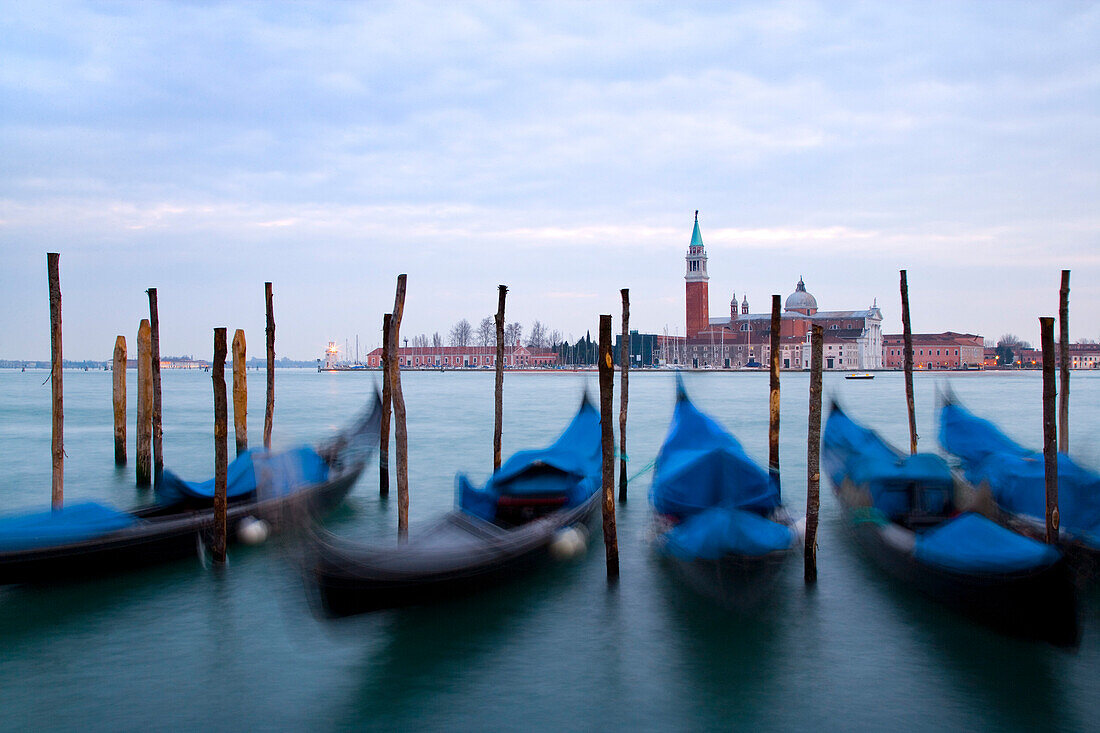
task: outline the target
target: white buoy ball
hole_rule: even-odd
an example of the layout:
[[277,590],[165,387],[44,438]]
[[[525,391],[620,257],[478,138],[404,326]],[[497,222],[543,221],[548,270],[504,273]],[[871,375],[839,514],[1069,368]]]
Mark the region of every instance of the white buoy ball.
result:
[[238,524],[237,531],[238,538],[243,544],[252,545],[262,544],[268,538],[270,531],[270,527],[266,521],[252,517],[246,517]]
[[575,531],[571,528],[566,528],[557,532],[551,542],[549,548],[550,553],[552,557],[558,560],[569,560],[575,555],[575,543],[574,539]]
[[587,550],[587,532],[582,529],[573,528],[573,557],[579,557],[585,554]]

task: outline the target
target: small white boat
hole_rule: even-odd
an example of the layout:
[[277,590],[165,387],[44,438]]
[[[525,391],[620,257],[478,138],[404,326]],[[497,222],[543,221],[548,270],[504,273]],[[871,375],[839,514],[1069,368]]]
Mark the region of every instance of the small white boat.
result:
[[865,372],[863,373],[853,373],[846,375],[845,379],[854,380],[868,380],[873,379],[875,375],[871,373]]

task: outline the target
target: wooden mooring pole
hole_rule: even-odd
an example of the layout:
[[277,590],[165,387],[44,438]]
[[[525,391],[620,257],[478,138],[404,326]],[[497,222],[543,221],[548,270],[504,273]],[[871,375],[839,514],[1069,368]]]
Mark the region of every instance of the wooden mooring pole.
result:
[[64,445],[63,426],[64,420],[63,397],[62,317],[59,272],[59,253],[47,253],[47,263],[51,328],[51,383],[52,429],[51,451],[52,457],[52,474],[51,505],[54,510],[59,510],[63,506],[64,492]]
[[227,466],[228,462],[227,419],[227,403],[226,384],[224,375],[226,355],[226,327],[214,328],[214,353],[212,367],[214,406],[215,487],[214,498],[214,525],[212,555],[215,563],[224,564],[226,559],[227,531]]
[[409,490],[408,479],[408,454],[406,420],[406,410],[401,385],[399,363],[400,324],[402,319],[406,288],[406,274],[399,274],[397,281],[394,309],[391,324],[390,353],[390,375],[397,457],[396,462],[398,500],[398,533],[399,541],[407,541],[408,529]]
[[126,408],[127,404],[126,385],[126,371],[127,365],[126,340],[123,335],[118,335],[116,339],[112,363],[112,372],[115,454],[115,466],[125,466],[127,462],[126,431]]
[[390,430],[392,407],[392,391],[390,377],[390,367],[391,349],[390,344],[392,325],[392,313],[386,313],[383,317],[382,391],[382,413],[380,429],[379,486],[381,498],[389,495],[389,452]]
[[502,439],[504,360],[505,303],[508,290],[505,285],[498,285],[498,309],[495,317],[496,337],[495,378],[495,412],[493,454],[493,468],[494,472],[499,469],[502,461]]
[[817,579],[817,567],[816,563],[817,547],[816,535],[818,527],[820,476],[820,447],[822,412],[822,379],[824,328],[820,325],[813,325],[811,332],[811,353],[807,458],[807,506],[804,557],[804,579],[806,583],[815,583]]
[[147,292],[150,311],[150,350],[152,394],[152,409],[151,414],[153,467],[154,481],[159,482],[163,472],[161,390],[161,382],[159,336],[159,319],[156,288],[149,288]]
[[916,430],[914,394],[913,387],[913,358],[912,335],[910,323],[908,290],[906,270],[900,270],[900,288],[902,304],[902,315],[904,350],[904,376],[908,415],[910,439],[910,454],[916,454],[918,438]]
[[1050,317],[1040,317],[1040,324],[1043,365],[1043,444],[1045,479],[1045,526],[1047,543],[1053,543],[1058,536],[1059,527],[1057,460],[1057,437],[1055,401],[1056,393],[1054,345],[1053,341],[1054,319]]
[[239,455],[247,450],[248,445],[247,430],[247,385],[246,362],[246,339],[243,329],[236,329],[232,342],[233,398],[234,431],[235,437],[236,454]]
[[769,471],[778,489],[780,485],[779,442],[780,418],[780,341],[781,319],[781,296],[773,293],[772,300],[770,346],[769,440]]
[[272,282],[265,282],[266,326],[266,342],[267,374],[265,412],[263,439],[264,450],[270,450],[275,396],[275,323],[273,315],[273,303]]
[[626,503],[628,487],[627,452],[628,379],[629,368],[631,356],[629,324],[629,289],[623,288],[621,292],[623,309],[622,322],[622,334],[620,352],[620,401],[619,424],[620,435],[619,462],[619,499],[620,503]]
[[137,406],[136,441],[136,484],[140,487],[150,486],[152,477],[151,454],[151,433],[153,393],[152,386],[151,327],[148,319],[142,319],[139,326],[138,337],[137,382],[138,399]]
[[1069,347],[1070,343],[1068,315],[1069,303],[1069,290],[1070,270],[1062,270],[1061,277],[1059,317],[1059,363],[1060,381],[1058,427],[1058,451],[1067,454],[1069,450],[1069,426],[1070,358]]
[[613,394],[614,368],[611,345],[611,315],[600,315],[599,336],[599,367],[600,405],[602,448],[602,481],[603,499],[602,503],[603,529],[608,581],[616,581],[619,576],[619,565],[614,495],[614,479],[615,473],[613,423]]

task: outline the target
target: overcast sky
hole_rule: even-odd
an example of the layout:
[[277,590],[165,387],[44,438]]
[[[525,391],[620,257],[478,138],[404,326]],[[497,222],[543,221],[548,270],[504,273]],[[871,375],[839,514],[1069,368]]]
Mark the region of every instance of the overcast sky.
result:
[[647,332],[684,331],[684,258],[697,208],[709,258],[711,314],[727,313],[730,294],[747,295],[753,312],[767,311],[771,293],[790,294],[801,275],[823,309],[864,308],[877,298],[889,333],[900,329],[898,269],[908,268],[914,330],[963,330],[993,338],[1009,331],[1037,344],[1039,315],[1056,315],[1060,269],[1072,268],[1071,337],[1100,338],[1100,10],[1096,3],[1001,2],[984,3],[425,3],[196,3],[70,4],[3,2],[0,13],[0,358],[49,358],[46,251],[60,251],[66,358],[109,359],[116,333],[133,342],[151,285],[159,289],[162,353],[210,358],[212,327],[245,328],[252,355],[262,355],[265,280],[274,281],[278,355],[314,360],[330,339],[377,346],[382,313],[392,308],[396,274],[409,273],[403,336],[446,331],[461,317],[476,322],[496,309],[496,284],[509,284],[508,320],[541,321],[575,338],[596,330],[599,313],[620,313],[619,288],[632,289],[632,326]]

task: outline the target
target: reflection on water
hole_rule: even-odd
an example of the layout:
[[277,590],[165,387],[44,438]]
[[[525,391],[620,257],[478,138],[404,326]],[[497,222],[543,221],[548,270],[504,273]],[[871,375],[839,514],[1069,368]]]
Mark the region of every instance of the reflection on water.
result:
[[[827,485],[823,487],[818,586],[806,589],[797,560],[784,569],[770,602],[751,616],[731,615],[688,592],[658,562],[644,541],[650,518],[645,499],[649,474],[631,484],[630,504],[618,507],[621,583],[608,589],[598,533],[586,558],[503,588],[435,607],[403,610],[330,622],[310,614],[290,538],[277,538],[264,547],[234,548],[224,573],[204,568],[195,558],[150,570],[57,587],[0,588],[0,729],[224,727],[279,729],[732,729],[1093,729],[1100,716],[1100,598],[1094,590],[1083,597],[1083,643],[1075,654],[1002,636],[885,579],[848,541]],[[411,520],[428,521],[451,506],[456,470],[482,481],[492,462],[493,378],[492,374],[415,373],[402,378],[409,415]],[[133,466],[114,468],[109,373],[66,373],[66,496],[130,506],[143,500],[133,485]],[[40,374],[0,372],[0,435],[8,463],[0,494],[8,509],[43,505],[49,497],[49,391]],[[319,441],[357,412],[373,388],[373,375],[280,371],[277,381],[276,444]],[[508,375],[505,380],[504,453],[546,443],[571,416],[587,375]],[[213,462],[209,375],[165,372],[165,463],[186,475],[208,475]],[[693,399],[731,428],[754,459],[767,460],[767,374],[687,374]],[[1028,445],[1040,444],[1039,375],[956,375],[949,378],[956,394]],[[880,373],[872,382],[851,382],[827,374],[824,391],[900,446],[908,440],[901,375]],[[632,474],[651,461],[669,426],[674,392],[672,375],[637,373],[631,379],[629,452]],[[796,515],[804,506],[807,375],[784,374],[781,446],[784,499]],[[349,500],[328,522],[332,532],[364,540],[395,536],[397,502],[378,499],[377,468],[367,470]],[[1100,455],[1100,417],[1095,410],[1072,410],[1072,449],[1089,465]],[[916,379],[921,449],[935,448],[935,376]],[[1100,375],[1075,375],[1073,398],[1080,406],[1100,403]],[[263,418],[263,389],[251,390],[250,414],[257,426]]]

